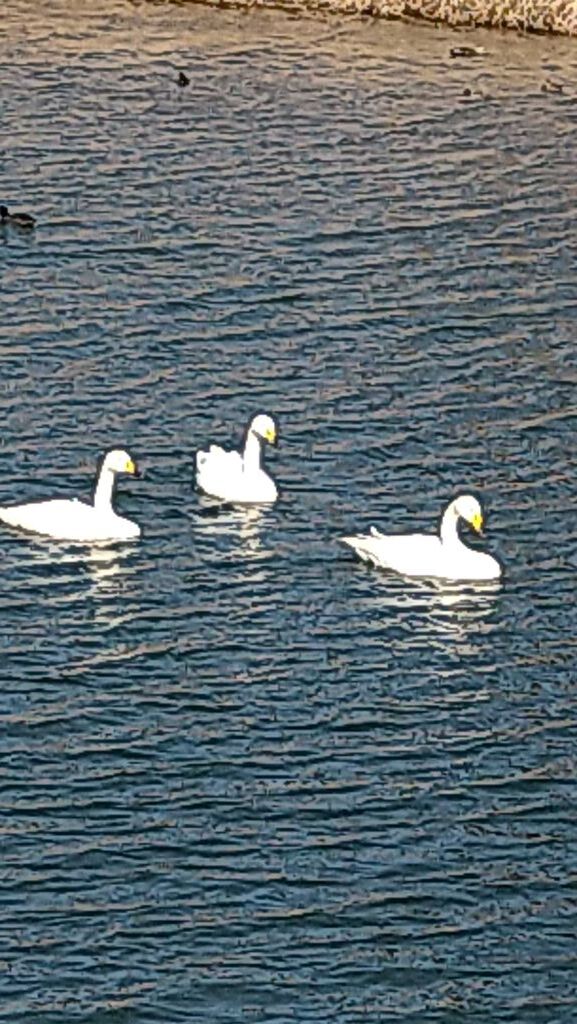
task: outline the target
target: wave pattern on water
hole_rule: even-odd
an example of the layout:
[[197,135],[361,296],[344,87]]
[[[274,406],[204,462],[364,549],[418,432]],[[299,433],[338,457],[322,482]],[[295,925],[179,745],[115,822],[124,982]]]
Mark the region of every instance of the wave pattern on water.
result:
[[[3,200],[39,216],[35,234],[0,233],[3,316],[0,390],[2,502],[89,491],[97,454],[108,445],[125,444],[145,467],[143,480],[120,482],[118,506],[144,526],[141,543],[78,549],[1,531],[2,820],[0,1021],[255,1022],[289,1021],[573,1024],[575,893],[575,489],[575,99],[539,92],[541,74],[575,75],[575,55],[566,41],[491,38],[490,55],[476,68],[447,60],[451,34],[424,28],[149,4],[9,1],[3,17]],[[487,545],[507,566],[503,586],[449,586],[393,579],[357,565],[336,538],[367,526],[433,529],[445,501],[461,488],[479,490],[488,511]],[[194,450],[212,439],[233,444],[256,409],[278,415],[282,442],[267,460],[283,491],[280,503],[266,512],[219,509],[193,491]],[[181,66],[192,80],[184,91],[174,81]]]

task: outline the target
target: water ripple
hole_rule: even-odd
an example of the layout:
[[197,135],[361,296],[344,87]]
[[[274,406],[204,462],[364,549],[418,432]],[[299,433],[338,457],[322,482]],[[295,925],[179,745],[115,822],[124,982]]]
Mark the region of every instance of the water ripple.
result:
[[[90,492],[97,454],[114,443],[131,448],[146,472],[142,480],[119,484],[118,507],[144,527],[139,544],[64,546],[2,530],[2,837],[0,960],[3,978],[0,1020],[185,1022],[385,1021],[574,1024],[575,636],[574,422],[575,104],[571,87],[559,98],[539,91],[544,75],[576,80],[571,41],[474,33],[489,53],[475,67],[448,59],[452,33],[423,26],[147,3],[10,0],[3,15],[3,201],[38,215],[35,233],[0,230],[2,277],[2,502]],[[357,565],[336,539],[353,528],[434,529],[445,501],[461,488],[479,490],[488,511],[486,545],[507,567],[503,584],[461,586],[394,579]],[[280,421],[280,446],[267,457],[282,492],[278,506],[262,511],[220,508],[194,492],[194,450],[214,440],[233,445],[254,410],[272,410]],[[175,84],[181,67],[191,78],[190,88]]]

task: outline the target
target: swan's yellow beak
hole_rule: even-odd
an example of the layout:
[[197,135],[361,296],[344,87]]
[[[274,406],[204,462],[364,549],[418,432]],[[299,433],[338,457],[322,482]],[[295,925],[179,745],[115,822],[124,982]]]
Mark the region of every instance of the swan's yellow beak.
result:
[[477,513],[472,516],[470,523],[474,530],[478,533],[482,533],[483,525],[483,517],[481,513]]
[[125,465],[124,470],[127,474],[133,475],[137,476],[137,469],[136,465],[132,459],[129,457]]
[[276,430],[274,426],[270,426],[265,432],[265,439],[270,443],[275,445],[277,438]]

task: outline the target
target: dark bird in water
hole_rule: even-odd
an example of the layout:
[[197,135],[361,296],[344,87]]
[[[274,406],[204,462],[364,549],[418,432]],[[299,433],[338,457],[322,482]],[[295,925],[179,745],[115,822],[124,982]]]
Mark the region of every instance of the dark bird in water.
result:
[[450,55],[452,58],[463,57],[467,58],[472,57],[483,56],[486,52],[485,48],[481,46],[457,46],[450,49]]
[[179,86],[184,87],[190,85],[190,80],[188,76],[184,72],[180,71],[178,77],[177,81]]
[[482,90],[475,91],[470,87],[465,87],[462,92],[462,97],[466,99],[475,100],[485,100],[490,97]]
[[0,225],[11,225],[22,228],[33,228],[36,222],[35,218],[26,213],[9,213],[8,208],[4,205],[0,205]]
[[546,93],[564,94],[564,87],[562,83],[555,81],[551,79],[546,79],[541,86],[541,92]]

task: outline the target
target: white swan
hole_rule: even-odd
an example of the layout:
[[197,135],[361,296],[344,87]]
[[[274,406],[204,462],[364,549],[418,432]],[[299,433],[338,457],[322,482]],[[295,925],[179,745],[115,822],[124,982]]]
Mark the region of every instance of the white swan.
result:
[[77,499],[59,499],[40,501],[14,506],[0,506],[0,520],[12,526],[61,540],[84,542],[133,539],[140,535],[140,527],[135,523],[116,514],[112,504],[117,473],[126,473],[137,477],[138,473],[135,463],[125,450],[114,449],[105,454],[95,484],[92,505]]
[[476,532],[481,533],[483,524],[483,515],[479,502],[472,495],[460,495],[448,505],[442,517],[439,536],[420,534],[384,535],[373,527],[369,534],[341,538],[342,542],[352,547],[360,558],[380,568],[389,569],[406,576],[431,577],[453,580],[486,580],[500,578],[502,571],[499,562],[490,555],[471,549],[462,542],[458,534],[457,523],[460,518],[472,526]]
[[217,445],[211,445],[208,451],[199,451],[196,455],[196,481],[199,488],[209,495],[228,502],[253,504],[272,503],[277,499],[278,493],[276,484],[261,466],[262,442],[276,444],[277,432],[275,421],[268,415],[260,414],[253,418],[247,430],[243,453],[226,450]]

